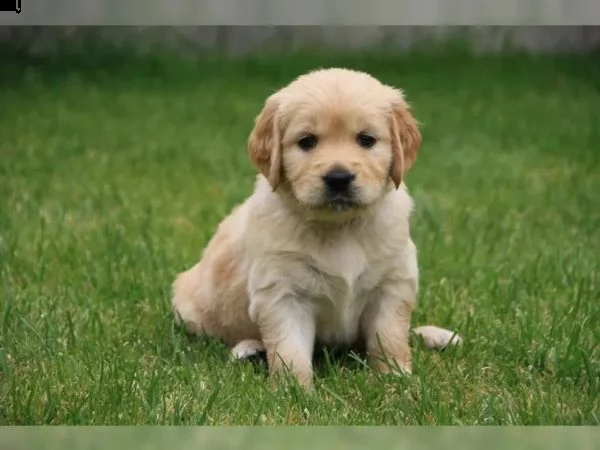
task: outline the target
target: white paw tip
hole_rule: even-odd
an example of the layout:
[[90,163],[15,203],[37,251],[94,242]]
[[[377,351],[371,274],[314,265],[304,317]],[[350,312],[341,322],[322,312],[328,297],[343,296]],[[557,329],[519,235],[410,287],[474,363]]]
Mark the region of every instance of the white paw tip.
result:
[[245,340],[240,342],[232,348],[231,353],[231,357],[235,360],[244,360],[256,355],[265,351],[263,344],[259,341],[255,340]]
[[419,327],[412,331],[422,339],[426,347],[433,349],[443,349],[449,346],[453,345],[453,346],[461,344],[463,341],[459,335],[452,331],[434,326],[425,326]]

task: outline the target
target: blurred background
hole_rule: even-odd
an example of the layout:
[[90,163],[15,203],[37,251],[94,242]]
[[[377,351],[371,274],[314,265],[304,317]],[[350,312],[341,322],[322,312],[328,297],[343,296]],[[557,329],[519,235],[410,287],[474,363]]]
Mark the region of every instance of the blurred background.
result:
[[[52,52],[67,44],[71,46],[81,44],[82,40],[94,39],[115,45],[127,45],[143,52],[158,46],[187,55],[202,52],[217,52],[221,54],[235,55],[259,52],[283,53],[302,48],[327,48],[338,51],[343,50],[383,49],[394,52],[412,50],[439,45],[446,47],[449,41],[459,43],[476,52],[495,52],[518,49],[536,53],[590,52],[600,48],[600,26],[435,26],[431,25],[415,26],[384,26],[378,25],[342,26],[212,26],[45,26],[10,26],[0,27],[0,43],[13,47],[27,48],[32,54]],[[465,9],[470,10],[473,6],[467,0]],[[428,20],[436,19],[434,14]]]

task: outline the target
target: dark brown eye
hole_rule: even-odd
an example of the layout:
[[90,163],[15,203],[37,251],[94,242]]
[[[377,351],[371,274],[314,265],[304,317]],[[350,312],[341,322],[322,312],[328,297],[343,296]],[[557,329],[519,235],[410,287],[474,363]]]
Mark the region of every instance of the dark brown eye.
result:
[[362,132],[357,134],[357,143],[362,147],[366,149],[368,149],[374,146],[376,142],[376,138],[366,133]]
[[298,145],[302,150],[307,151],[311,150],[316,146],[318,142],[318,138],[314,135],[310,134],[306,135],[299,139],[298,144]]

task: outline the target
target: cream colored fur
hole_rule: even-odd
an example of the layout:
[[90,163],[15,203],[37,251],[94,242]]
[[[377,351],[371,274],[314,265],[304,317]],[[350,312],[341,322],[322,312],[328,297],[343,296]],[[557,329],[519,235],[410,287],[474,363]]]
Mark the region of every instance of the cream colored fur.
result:
[[[410,236],[409,220],[413,205],[402,178],[414,162],[421,143],[420,132],[401,91],[384,85],[368,74],[344,69],[324,69],[303,75],[267,99],[249,138],[249,156],[259,171],[253,194],[222,221],[198,263],[178,276],[173,286],[173,308],[178,319],[192,332],[217,337],[229,344],[235,357],[245,357],[258,351],[266,350],[270,373],[275,376],[286,367],[303,386],[312,386],[312,360],[315,340],[326,344],[351,344],[360,339],[365,342],[370,364],[377,371],[411,371],[410,326],[418,291],[417,250]],[[322,176],[335,169],[343,169],[354,173],[352,204],[330,202]],[[460,342],[453,332],[430,326],[414,329],[432,349]],[[377,141],[369,148],[359,145],[357,135],[365,131]],[[307,135],[316,137],[318,142],[310,151],[300,148],[300,140]]]

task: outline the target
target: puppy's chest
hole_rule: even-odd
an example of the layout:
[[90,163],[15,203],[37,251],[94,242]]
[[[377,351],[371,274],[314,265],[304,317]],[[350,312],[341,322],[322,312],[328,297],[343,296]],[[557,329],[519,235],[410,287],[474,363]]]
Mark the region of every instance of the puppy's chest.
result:
[[322,333],[332,333],[332,339],[337,340],[345,336],[351,338],[356,333],[360,316],[378,286],[386,272],[386,255],[376,254],[368,248],[368,243],[350,238],[324,244],[313,254],[308,262],[311,281],[305,285],[309,290],[308,295],[313,299]]
[[374,267],[372,259],[363,242],[352,239],[344,239],[334,243],[325,244],[312,254],[309,263],[311,268],[320,282],[319,291],[323,290],[333,296],[354,296],[376,283],[378,268]]

